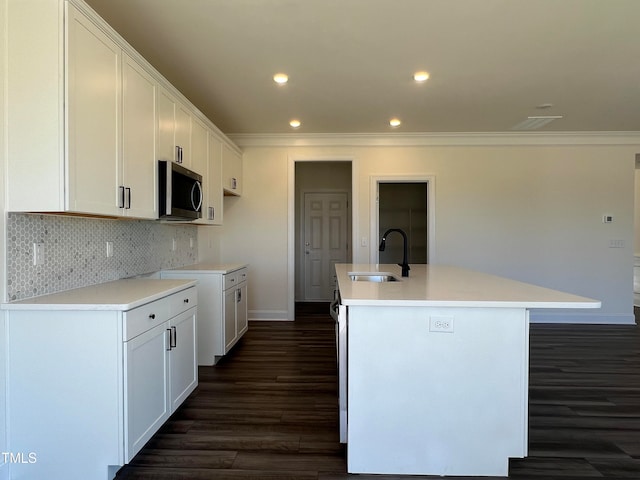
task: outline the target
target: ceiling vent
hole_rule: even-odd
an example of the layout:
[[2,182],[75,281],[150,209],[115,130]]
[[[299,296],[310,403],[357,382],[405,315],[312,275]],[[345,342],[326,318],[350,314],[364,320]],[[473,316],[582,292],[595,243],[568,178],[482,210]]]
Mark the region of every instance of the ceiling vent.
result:
[[510,129],[512,130],[534,130],[540,128],[545,125],[557,119],[564,118],[560,114],[555,116],[530,116],[525,120],[517,124]]

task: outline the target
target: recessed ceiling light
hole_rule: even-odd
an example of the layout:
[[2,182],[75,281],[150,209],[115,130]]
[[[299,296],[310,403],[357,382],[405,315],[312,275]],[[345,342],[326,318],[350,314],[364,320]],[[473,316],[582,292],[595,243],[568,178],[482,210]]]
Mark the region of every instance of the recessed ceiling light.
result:
[[278,73],[273,76],[273,80],[277,83],[281,85],[286,84],[288,81],[288,75],[284,73]]
[[389,122],[390,126],[393,127],[398,127],[401,123],[400,119],[396,118],[392,118]]
[[415,81],[420,83],[424,82],[429,79],[429,73],[425,71],[421,71],[414,73],[413,77]]
[[292,128],[298,128],[301,126],[301,122],[299,120],[295,119],[294,119],[289,122],[289,123]]

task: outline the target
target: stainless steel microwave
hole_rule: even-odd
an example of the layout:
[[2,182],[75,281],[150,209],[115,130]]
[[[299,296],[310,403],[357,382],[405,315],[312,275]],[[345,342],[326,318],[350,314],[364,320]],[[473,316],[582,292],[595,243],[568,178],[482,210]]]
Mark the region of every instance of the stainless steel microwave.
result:
[[184,221],[190,221],[201,218],[203,196],[201,175],[173,162],[160,160],[158,164],[159,191],[159,219],[163,220]]

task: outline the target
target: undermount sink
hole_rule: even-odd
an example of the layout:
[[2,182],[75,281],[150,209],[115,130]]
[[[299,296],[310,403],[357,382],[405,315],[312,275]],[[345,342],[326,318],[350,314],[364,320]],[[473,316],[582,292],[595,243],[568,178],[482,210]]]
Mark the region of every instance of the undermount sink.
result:
[[349,278],[353,281],[378,282],[376,283],[386,282],[390,282],[399,281],[396,277],[390,274],[374,273],[359,273],[355,274],[349,274]]

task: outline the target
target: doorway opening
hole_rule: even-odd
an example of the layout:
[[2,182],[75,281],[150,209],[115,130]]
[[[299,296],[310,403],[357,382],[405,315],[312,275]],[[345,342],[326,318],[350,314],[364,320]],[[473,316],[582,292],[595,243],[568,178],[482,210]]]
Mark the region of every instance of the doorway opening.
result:
[[434,262],[435,201],[435,178],[430,176],[395,177],[371,177],[371,242],[370,259],[371,263],[393,264],[401,261],[403,254],[403,238],[399,235],[390,235],[387,239],[385,251],[379,252],[378,245],[385,231],[391,228],[400,228],[407,234],[408,242],[408,254],[409,264],[425,264]]
[[352,167],[350,161],[297,161],[295,165],[294,183],[295,187],[294,257],[295,271],[294,290],[296,310],[304,303],[318,303],[321,310],[328,313],[328,304],[333,298],[336,283],[334,264],[339,263],[350,263],[352,258],[351,238],[352,234]]

